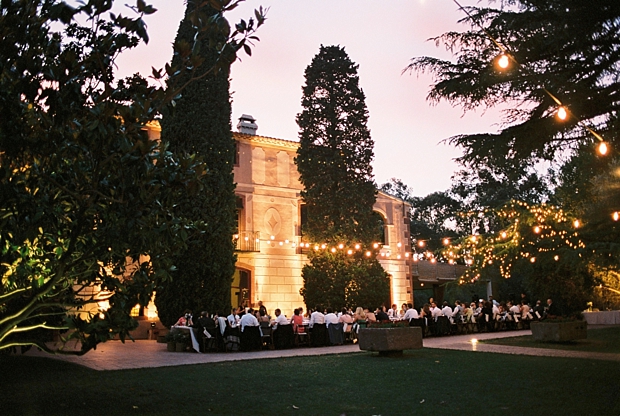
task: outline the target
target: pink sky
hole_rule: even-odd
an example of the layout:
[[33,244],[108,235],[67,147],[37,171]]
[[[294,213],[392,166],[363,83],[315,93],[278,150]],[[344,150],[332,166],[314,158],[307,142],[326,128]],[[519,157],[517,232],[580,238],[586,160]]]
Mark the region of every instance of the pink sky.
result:
[[[370,116],[369,125],[375,144],[374,174],[378,185],[394,177],[403,180],[417,196],[448,189],[452,175],[459,166],[452,160],[462,152],[439,142],[455,134],[496,131],[500,116],[497,110],[467,113],[444,102],[434,105],[425,100],[432,80],[428,75],[401,73],[412,57],[427,55],[445,58],[450,56],[444,49],[426,40],[449,30],[466,30],[466,26],[456,24],[464,15],[451,0],[248,0],[228,16],[231,22],[250,17],[258,6],[269,7],[267,21],[257,34],[261,39],[253,50],[252,57],[242,55],[242,61],[233,63],[231,75],[231,88],[233,104],[233,128],[242,113],[254,115],[259,127],[258,134],[282,139],[297,140],[299,130],[294,118],[301,110],[301,88],[304,82],[304,70],[322,45],[343,45],[351,59],[359,65],[360,84],[365,93]],[[174,38],[184,11],[183,0],[150,0],[159,11],[147,19],[151,39],[150,43],[120,57],[118,74],[122,76],[137,72],[149,76],[152,66],[160,68],[171,59]],[[461,3],[472,6],[476,1],[468,0]]]

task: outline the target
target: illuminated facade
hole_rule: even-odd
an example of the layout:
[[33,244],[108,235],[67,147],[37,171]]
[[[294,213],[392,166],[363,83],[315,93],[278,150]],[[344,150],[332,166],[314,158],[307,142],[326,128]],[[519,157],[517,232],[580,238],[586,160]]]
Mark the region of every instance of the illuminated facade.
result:
[[[301,202],[300,193],[302,187],[294,160],[298,146],[297,142],[255,135],[256,125],[251,117],[243,115],[237,128],[243,132],[234,132],[233,136],[237,144],[237,152],[234,169],[238,214],[237,255],[236,270],[231,288],[231,305],[256,306],[260,299],[271,311],[279,307],[286,316],[291,316],[295,308],[305,306],[299,292],[303,284],[301,270],[307,259],[301,247]],[[379,191],[373,208],[384,220],[384,243],[378,259],[390,277],[391,287],[391,302],[399,304],[412,301],[411,267],[408,211],[410,204]],[[151,125],[148,129],[150,138],[159,139],[159,127]]]

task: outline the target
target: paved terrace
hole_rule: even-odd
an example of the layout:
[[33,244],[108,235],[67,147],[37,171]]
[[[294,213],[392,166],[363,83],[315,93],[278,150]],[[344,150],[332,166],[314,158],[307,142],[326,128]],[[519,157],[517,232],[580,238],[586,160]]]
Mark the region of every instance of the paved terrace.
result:
[[[140,340],[134,342],[129,341],[124,344],[119,341],[111,341],[101,344],[97,348],[80,357],[74,356],[52,355],[33,349],[26,355],[50,357],[82,365],[97,370],[115,370],[184,365],[246,360],[303,356],[356,353],[360,352],[358,344],[317,348],[300,348],[285,350],[268,350],[251,352],[207,353],[197,353],[193,352],[177,353],[168,352],[165,343],[158,343],[154,341]],[[430,348],[536,356],[580,358],[616,361],[620,361],[620,354],[583,352],[540,348],[531,348],[486,344],[471,341],[474,339],[481,340],[530,335],[530,330],[472,334],[425,338],[423,342],[424,348]]]

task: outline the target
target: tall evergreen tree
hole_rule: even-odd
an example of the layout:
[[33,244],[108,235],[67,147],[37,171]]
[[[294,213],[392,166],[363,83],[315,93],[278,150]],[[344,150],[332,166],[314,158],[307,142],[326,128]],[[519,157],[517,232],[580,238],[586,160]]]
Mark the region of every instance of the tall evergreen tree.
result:
[[[235,145],[231,131],[231,110],[229,90],[229,65],[222,66],[217,73],[210,71],[218,55],[213,41],[205,40],[196,43],[202,59],[193,75],[196,79],[183,93],[169,113],[162,119],[162,140],[168,141],[172,150],[181,154],[195,154],[206,163],[207,171],[202,180],[202,191],[198,197],[188,194],[178,201],[178,211],[180,216],[202,221],[202,227],[190,234],[187,250],[175,259],[178,270],[171,282],[158,290],[156,300],[159,316],[164,324],[171,325],[186,307],[196,312],[206,308],[211,311],[230,308],[230,286],[236,259],[232,237],[236,229],[235,202],[233,172]],[[190,0],[187,4],[185,16],[179,27],[175,45],[193,45],[196,29],[192,19],[196,6],[203,16],[211,16],[216,12],[209,6],[200,4]],[[178,79],[168,88],[174,88],[189,81],[185,79]],[[173,67],[179,58],[176,54],[172,61]]]
[[[300,129],[300,145],[295,159],[304,189],[301,194],[307,209],[307,221],[302,230],[305,239],[330,245],[342,244],[346,246],[357,243],[368,249],[377,238],[376,216],[372,214],[376,193],[371,164],[374,144],[367,127],[368,113],[363,92],[359,86],[358,65],[352,62],[343,48],[336,46],[322,46],[305,71],[306,84],[303,88],[302,111],[296,118]],[[328,299],[332,307],[352,306],[353,297],[348,297],[347,293],[367,292],[368,297],[358,295],[354,297],[372,300],[373,307],[389,298],[389,278],[375,259],[367,259],[360,250],[351,255],[339,250],[334,253],[323,251],[313,251],[309,254],[310,262],[302,271],[304,286],[301,292],[308,306],[312,307],[319,301]],[[372,273],[351,273],[354,268]],[[333,292],[328,296],[323,295],[327,289]]]

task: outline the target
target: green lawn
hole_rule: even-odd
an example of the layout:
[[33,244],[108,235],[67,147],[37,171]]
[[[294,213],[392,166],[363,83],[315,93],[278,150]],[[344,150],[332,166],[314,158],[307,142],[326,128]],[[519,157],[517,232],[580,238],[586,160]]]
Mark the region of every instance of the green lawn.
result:
[[205,415],[432,415],[436,416],[479,415],[620,415],[620,362],[521,356],[427,349],[406,352],[402,358],[383,358],[367,353],[263,360],[117,371],[96,371],[49,358],[0,356],[0,415]]
[[546,348],[579,351],[610,353],[620,354],[620,327],[616,326],[606,328],[588,329],[587,334],[587,339],[572,341],[574,342],[556,343],[548,343],[538,342],[533,339],[533,336],[529,335],[480,341],[484,343],[515,346],[520,347]]

